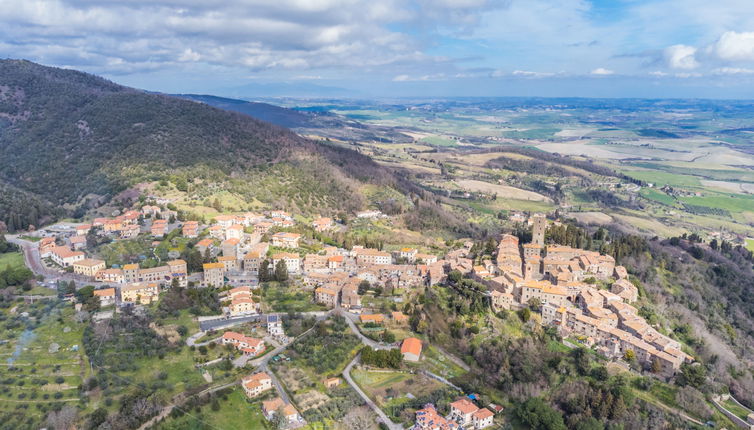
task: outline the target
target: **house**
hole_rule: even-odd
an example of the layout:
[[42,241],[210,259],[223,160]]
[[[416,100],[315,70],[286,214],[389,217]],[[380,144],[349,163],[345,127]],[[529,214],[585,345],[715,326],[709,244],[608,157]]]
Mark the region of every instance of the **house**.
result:
[[625,278],[621,278],[615,282],[611,286],[610,291],[615,294],[619,296],[625,303],[632,303],[638,300],[638,288]]
[[321,218],[315,219],[312,223],[312,227],[318,232],[322,232],[327,230],[331,228],[333,225],[333,221],[331,218],[323,217]]
[[135,283],[121,288],[121,300],[124,302],[128,302],[145,304],[149,304],[158,299],[159,293],[160,291],[159,284],[155,283]]
[[222,254],[225,256],[230,256],[234,258],[238,258],[238,251],[240,242],[240,238],[229,238],[222,242],[221,245]]
[[93,279],[98,272],[105,269],[106,267],[105,261],[100,260],[96,259],[83,259],[73,263],[73,269],[74,273],[89,277]]
[[64,246],[56,246],[50,249],[49,254],[52,261],[62,267],[68,267],[72,265],[76,262],[83,260],[85,257],[85,253],[77,251],[73,251],[68,248]]
[[155,237],[162,237],[167,231],[167,220],[154,220],[151,226],[150,230],[150,234]]
[[315,290],[315,301],[318,303],[323,304],[329,307],[335,307],[337,303],[338,292],[330,288],[324,287],[320,287]]
[[479,430],[493,425],[494,413],[486,408],[481,408],[472,414],[472,423],[475,429]]
[[414,362],[418,362],[422,351],[422,343],[420,339],[413,337],[408,338],[404,339],[401,345],[401,352],[404,360]]
[[219,263],[207,263],[203,264],[204,278],[204,285],[209,286],[221,287],[224,283],[225,264],[217,262]]
[[119,235],[120,239],[131,239],[136,237],[140,234],[140,229],[139,225],[135,224],[127,224],[129,225],[124,225],[120,231]]
[[298,273],[300,269],[300,258],[298,254],[292,253],[280,252],[272,255],[272,268],[276,268],[278,263],[281,261],[283,261],[289,273]]
[[450,404],[450,417],[458,423],[464,426],[471,424],[473,420],[472,416],[479,408],[472,402],[466,398],[462,398]]
[[270,222],[266,221],[262,221],[255,224],[254,225],[254,233],[261,235],[266,234],[273,226],[274,225]]
[[123,270],[114,268],[110,269],[106,269],[98,271],[95,275],[95,280],[100,282],[113,283],[123,283],[124,279]]
[[76,226],[76,235],[84,235],[88,234],[92,227],[92,225],[90,224],[82,224],[84,225],[80,225]]
[[358,266],[382,265],[387,264],[391,264],[392,260],[390,253],[380,251],[375,249],[365,248],[355,248],[354,252],[356,256],[356,262]]
[[209,251],[210,255],[213,253],[215,247],[214,246],[214,241],[209,238],[205,238],[207,239],[203,239],[196,243],[195,248],[200,252],[202,256],[206,255],[207,251]]
[[44,237],[39,242],[39,250],[41,258],[50,257],[52,249],[53,249],[57,246],[55,237]]
[[366,323],[383,324],[384,322],[384,316],[381,314],[363,314],[361,315],[360,316],[360,322],[366,324]]
[[267,314],[267,330],[268,334],[274,337],[283,336],[285,335],[283,328],[281,319],[278,315],[274,314]]
[[332,378],[328,378],[323,381],[324,386],[328,389],[331,389],[337,387],[341,384],[341,379],[337,377],[330,377]]
[[236,332],[226,331],[221,338],[221,342],[225,345],[229,344],[234,346],[245,354],[256,356],[263,352],[265,349],[265,345],[263,340],[246,336]]
[[416,411],[416,417],[415,424],[412,428],[415,430],[462,430],[463,427],[451,420],[446,419],[440,415],[432,404],[427,404],[423,408]]
[[221,256],[217,258],[218,262],[223,264],[224,268],[226,272],[238,270],[239,266],[238,265],[238,260],[233,256]]
[[235,239],[242,240],[244,233],[244,229],[243,225],[237,224],[233,224],[225,229],[225,239]]
[[272,388],[272,379],[266,372],[260,372],[243,378],[241,384],[247,396],[250,398],[256,397],[263,392]]
[[116,292],[114,288],[104,288],[106,289],[93,290],[93,295],[98,298],[100,306],[103,307],[115,304],[115,296]]
[[182,233],[184,237],[191,238],[196,238],[198,235],[198,221],[186,221],[182,227]]
[[233,316],[245,314],[256,313],[258,307],[249,294],[245,297],[237,297],[232,299],[229,309],[230,309],[230,314]]
[[399,311],[395,311],[391,313],[392,320],[393,318],[394,323],[399,324],[404,324],[408,322],[408,316],[403,313]]
[[72,236],[69,240],[72,249],[74,250],[78,250],[83,249],[87,247],[87,241],[86,236],[82,236],[78,235],[76,236]]
[[296,233],[283,232],[279,232],[272,235],[271,240],[272,246],[284,248],[298,248],[301,235]]
[[286,404],[281,398],[277,397],[278,398],[262,402],[262,410],[265,417],[271,421],[275,419],[275,415],[280,411],[286,416],[286,421],[290,424],[301,422],[301,418],[296,409],[290,404]]

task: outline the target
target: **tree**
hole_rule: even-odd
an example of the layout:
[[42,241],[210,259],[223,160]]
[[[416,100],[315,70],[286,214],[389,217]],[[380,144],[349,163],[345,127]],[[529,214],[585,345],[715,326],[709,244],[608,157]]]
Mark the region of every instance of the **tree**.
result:
[[636,357],[635,352],[631,349],[627,349],[624,354],[624,357],[623,357],[626,361],[631,362],[635,361]]
[[274,420],[276,429],[282,429],[280,430],[287,428],[288,424],[288,420],[286,416],[285,415],[284,408],[285,407],[281,406],[275,411]]
[[269,261],[265,259],[260,263],[259,274],[259,281],[262,282],[268,282],[271,280],[270,277],[270,271],[269,269],[270,263]]
[[274,279],[279,282],[284,282],[288,280],[288,273],[287,266],[284,260],[280,259],[275,267]]
[[75,424],[78,413],[76,407],[67,404],[58,411],[51,411],[47,417],[47,425],[57,430],[69,430]]
[[368,430],[372,429],[376,418],[372,412],[366,406],[362,406],[353,409],[343,417],[343,425],[348,430]]
[[677,379],[677,383],[682,386],[689,385],[698,388],[706,381],[706,368],[699,363],[683,363],[680,368],[680,373]]
[[551,430],[565,430],[566,428],[562,415],[538,397],[533,397],[528,399],[517,407],[515,411],[516,415],[526,427],[534,429]]
[[519,309],[518,314],[520,319],[524,322],[528,322],[531,316],[531,312],[529,308],[524,308],[520,310]]
[[358,293],[359,295],[363,295],[370,289],[371,285],[368,280],[363,280],[359,283],[358,288]]

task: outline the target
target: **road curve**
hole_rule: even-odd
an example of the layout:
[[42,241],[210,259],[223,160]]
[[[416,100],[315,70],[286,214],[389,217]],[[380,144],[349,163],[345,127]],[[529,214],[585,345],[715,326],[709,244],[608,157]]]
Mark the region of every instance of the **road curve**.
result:
[[359,395],[378,417],[379,421],[383,423],[391,430],[403,430],[402,426],[393,422],[361,389],[352,379],[350,373],[354,365],[360,361],[360,352],[348,365],[344,370],[342,374],[347,382]]

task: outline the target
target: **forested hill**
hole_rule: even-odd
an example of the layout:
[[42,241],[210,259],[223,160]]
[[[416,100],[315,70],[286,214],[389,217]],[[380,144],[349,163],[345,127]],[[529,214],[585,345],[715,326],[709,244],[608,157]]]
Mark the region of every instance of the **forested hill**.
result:
[[50,68],[24,61],[7,60],[0,63],[0,177],[13,185],[60,203],[72,203],[88,193],[106,194],[116,191],[124,185],[122,169],[142,166],[147,171],[158,171],[201,163],[231,171],[274,161],[287,156],[292,148],[305,146],[307,142],[289,131],[255,119],[172,97],[150,94],[122,87],[97,77],[75,71]]
[[149,93],[121,86],[95,76],[76,71],[47,67],[21,60],[0,60],[0,186],[0,202],[11,201],[10,192],[23,194],[28,211],[0,204],[0,219],[20,230],[39,221],[54,208],[64,206],[75,216],[107,202],[120,192],[139,183],[159,181],[181,184],[193,183],[189,198],[200,201],[220,192],[236,196],[239,201],[257,202],[302,213],[323,214],[364,209],[369,202],[361,190],[365,183],[392,188],[405,195],[413,194],[414,212],[429,213],[435,225],[416,225],[420,227],[462,228],[458,219],[443,212],[431,199],[423,199],[421,190],[357,152],[307,140],[287,129],[242,114],[171,96]]

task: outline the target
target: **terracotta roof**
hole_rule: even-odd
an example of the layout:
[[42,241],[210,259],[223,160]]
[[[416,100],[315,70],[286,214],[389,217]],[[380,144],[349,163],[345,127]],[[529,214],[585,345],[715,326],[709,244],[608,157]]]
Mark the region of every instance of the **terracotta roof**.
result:
[[422,350],[422,344],[420,339],[414,337],[410,337],[403,340],[401,347],[401,352],[402,354],[406,353],[410,353],[419,356]]
[[107,289],[103,289],[95,290],[93,292],[94,296],[103,297],[107,297],[116,295],[115,294],[115,289],[113,288],[105,288]]
[[450,404],[451,408],[458,409],[463,415],[470,414],[476,412],[479,408],[472,402],[465,398],[462,398]]
[[484,419],[494,416],[493,412],[486,408],[482,408],[473,413],[473,417],[474,417],[481,420]]
[[207,263],[203,264],[203,270],[216,269],[224,269],[225,266],[221,263],[217,262],[219,263]]

